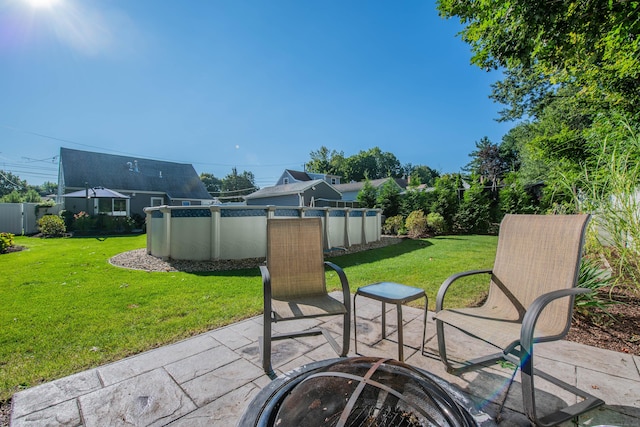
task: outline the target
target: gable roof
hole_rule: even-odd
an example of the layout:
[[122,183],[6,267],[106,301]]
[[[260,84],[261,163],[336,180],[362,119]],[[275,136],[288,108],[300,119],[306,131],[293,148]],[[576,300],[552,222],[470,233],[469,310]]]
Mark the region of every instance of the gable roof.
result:
[[69,149],[60,148],[60,170],[64,186],[68,188],[85,188],[85,182],[91,187],[104,187],[114,189],[118,191],[157,192],[165,192],[170,198],[179,199],[212,199],[210,195],[191,164],[177,163]]
[[293,178],[298,181],[310,181],[312,180],[306,172],[287,169],[285,171]]
[[332,186],[325,181],[320,179],[316,180],[300,182],[261,188],[260,190],[243,197],[246,199],[250,199],[272,197],[292,195],[299,194],[318,185],[323,185],[332,189],[338,193],[334,186]]

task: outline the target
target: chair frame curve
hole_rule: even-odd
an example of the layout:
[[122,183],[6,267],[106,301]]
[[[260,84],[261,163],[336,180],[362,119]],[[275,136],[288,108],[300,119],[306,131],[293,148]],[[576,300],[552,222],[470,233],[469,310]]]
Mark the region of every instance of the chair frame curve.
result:
[[[560,335],[535,338],[534,333],[538,319],[550,303],[563,298],[569,298],[572,307],[576,295],[590,293],[590,289],[574,287],[547,292],[535,298],[527,308],[521,323],[520,338],[503,348],[498,346],[471,334],[475,338],[482,340],[500,349],[500,352],[475,358],[458,363],[456,367],[448,360],[444,327],[448,325],[469,334],[463,329],[438,319],[437,314],[445,309],[444,304],[446,293],[457,280],[464,277],[480,274],[486,274],[493,275],[493,269],[471,270],[455,274],[446,279],[439,289],[436,299],[436,313],[435,320],[439,354],[448,372],[457,375],[468,371],[485,367],[497,361],[503,360],[513,363],[516,367],[516,371],[520,368],[524,409],[527,416],[535,425],[544,427],[556,425],[569,420],[587,411],[602,405],[604,401],[538,369],[534,368],[534,343],[557,340],[565,336],[568,331],[570,323]],[[540,417],[536,408],[534,377],[539,377],[583,399],[579,402],[544,416]],[[580,245],[582,249],[586,226],[585,222]]]
[[311,316],[282,319],[278,320],[273,312],[272,299],[271,273],[269,271],[268,265],[261,265],[260,269],[263,285],[264,308],[263,317],[263,335],[259,339],[263,370],[271,379],[276,377],[271,361],[272,345],[272,341],[301,337],[319,335],[323,335],[334,350],[341,357],[346,357],[348,353],[350,345],[351,315],[351,297],[348,279],[342,268],[332,262],[327,261],[323,261],[324,268],[333,270],[337,275],[341,284],[343,301],[342,302],[346,311],[342,314],[343,318],[343,333],[342,344],[340,347],[330,332],[323,328],[318,327],[301,331],[278,334],[272,334],[272,324],[277,322],[297,320],[303,318],[333,316],[341,315],[339,314],[330,313]]

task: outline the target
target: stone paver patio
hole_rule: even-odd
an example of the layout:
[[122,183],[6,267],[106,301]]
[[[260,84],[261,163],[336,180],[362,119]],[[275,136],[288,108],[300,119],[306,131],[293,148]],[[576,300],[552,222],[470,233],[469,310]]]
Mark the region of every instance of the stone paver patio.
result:
[[[249,319],[119,361],[28,389],[13,395],[11,427],[30,426],[235,426],[255,395],[271,381],[261,369],[258,339],[262,330],[262,318]],[[567,341],[537,345],[536,366],[604,400],[606,405],[579,416],[579,426],[613,425],[618,426],[640,426],[640,357],[595,348]],[[430,312],[427,328],[426,356],[421,354],[419,347],[422,337],[422,310],[405,306],[404,313],[404,362],[428,371],[455,385],[481,409],[495,418],[505,394],[511,371],[501,365],[466,373],[459,377],[447,374],[437,355],[435,328]],[[397,358],[396,334],[390,333],[387,340],[380,340],[380,303],[363,298],[357,300],[359,353],[368,356]],[[315,361],[336,358],[335,353],[322,336],[274,342],[273,364],[279,374]],[[501,413],[501,426],[530,426],[523,413],[518,374]],[[574,397],[538,379],[536,399],[543,413],[576,401]],[[457,339],[449,340],[452,355],[460,354],[462,359],[480,345],[461,334]],[[324,322],[309,320],[302,322],[309,328],[320,324],[339,336],[342,323],[338,317]],[[396,329],[395,308],[388,304],[387,324],[389,332]],[[274,325],[281,333],[300,323],[285,322]],[[352,342],[349,356],[355,356]]]

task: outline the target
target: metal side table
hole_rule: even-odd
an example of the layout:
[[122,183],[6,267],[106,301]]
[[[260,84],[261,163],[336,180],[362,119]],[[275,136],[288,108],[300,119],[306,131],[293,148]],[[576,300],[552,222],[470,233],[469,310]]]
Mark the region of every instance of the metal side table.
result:
[[425,298],[425,303],[423,333],[421,352],[424,356],[424,350],[426,334],[427,313],[428,305],[428,297],[423,289],[413,287],[401,284],[390,282],[382,282],[368,285],[358,288],[353,298],[355,354],[357,354],[357,335],[356,300],[358,294],[382,302],[382,339],[386,339],[386,315],[385,304],[390,303],[395,304],[397,309],[398,335],[398,353],[399,361],[403,362],[403,332],[402,309],[402,304],[421,298]]

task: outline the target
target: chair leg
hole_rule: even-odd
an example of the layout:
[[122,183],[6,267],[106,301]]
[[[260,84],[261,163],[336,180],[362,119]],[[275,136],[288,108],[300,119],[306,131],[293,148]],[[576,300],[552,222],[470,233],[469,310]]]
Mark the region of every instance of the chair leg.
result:
[[351,318],[352,317],[348,309],[344,315],[343,322],[343,336],[342,351],[339,357],[346,357],[349,351],[350,343]]
[[444,332],[444,326],[445,328],[444,322],[436,319],[436,328],[439,354],[442,361],[445,365],[447,373],[453,373],[455,370],[453,366],[449,362],[447,358],[446,350],[446,346]]
[[266,375],[273,379],[276,377],[271,364],[271,319],[270,314],[265,310],[263,321],[263,328],[262,347],[261,351],[262,355],[262,363],[263,369]]
[[[604,401],[581,390],[567,383],[544,372],[538,370],[533,367],[533,351],[530,353],[523,351],[521,355],[521,379],[522,385],[523,403],[526,414],[531,421],[537,426],[545,427],[552,426],[562,423],[576,417],[581,414],[604,404]],[[535,398],[534,375],[537,375],[547,381],[584,399],[584,400],[555,412],[539,418],[536,409]]]

